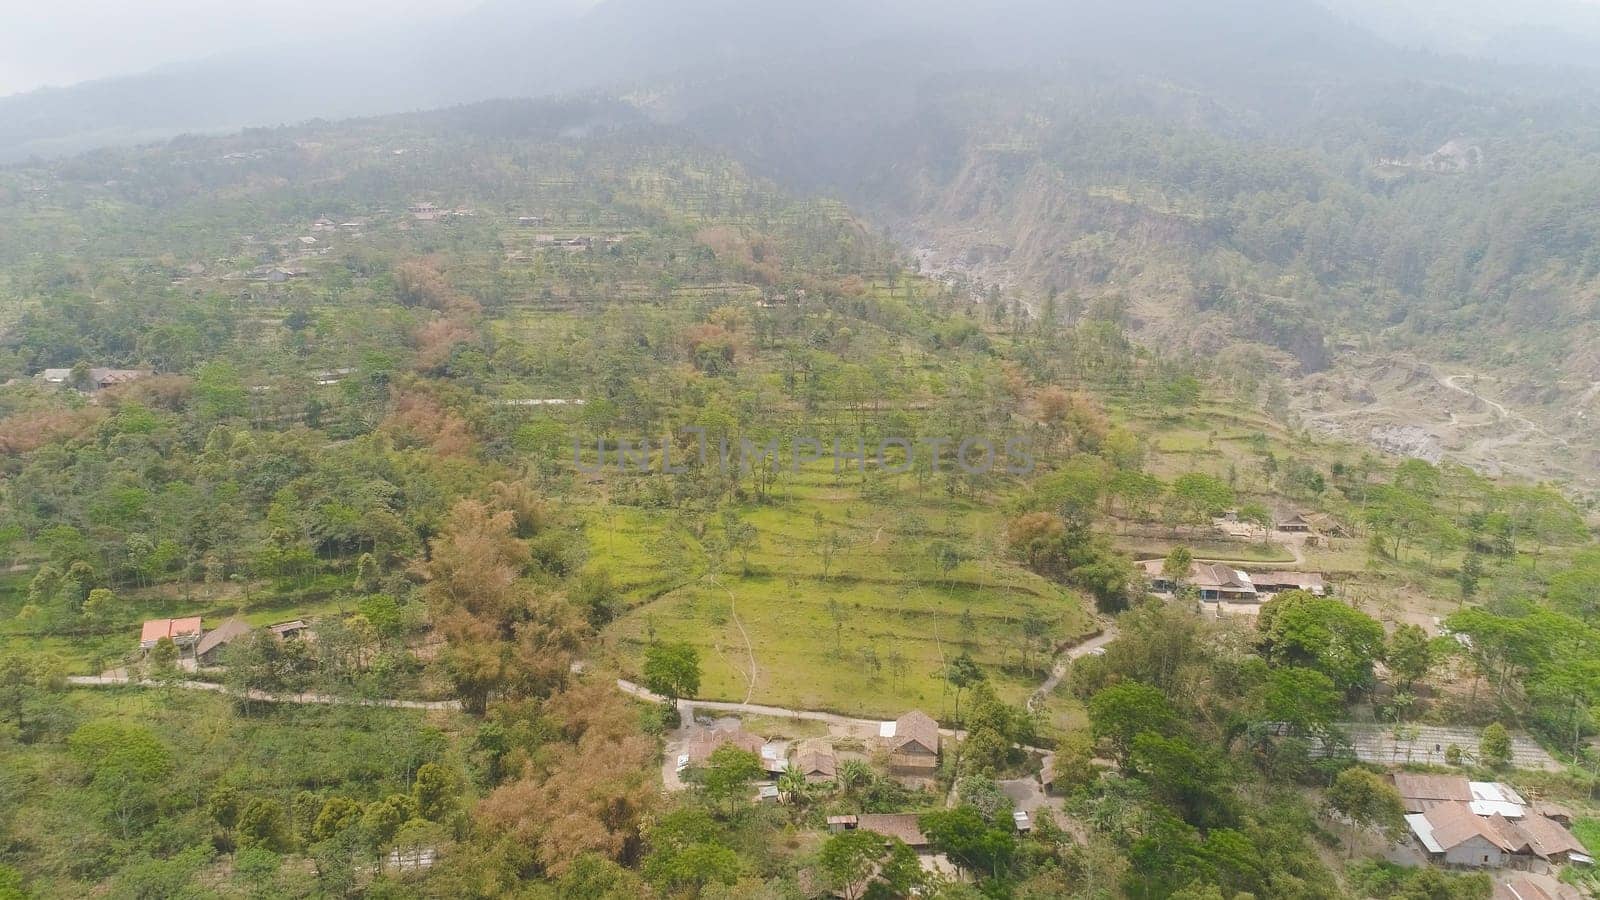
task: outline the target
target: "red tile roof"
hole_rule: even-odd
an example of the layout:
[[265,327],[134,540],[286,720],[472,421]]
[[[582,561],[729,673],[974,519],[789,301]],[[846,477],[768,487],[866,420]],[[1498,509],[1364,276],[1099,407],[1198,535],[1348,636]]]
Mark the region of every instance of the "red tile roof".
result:
[[199,637],[202,631],[202,618],[197,616],[179,619],[160,619],[147,621],[142,625],[141,643],[158,641],[162,638]]

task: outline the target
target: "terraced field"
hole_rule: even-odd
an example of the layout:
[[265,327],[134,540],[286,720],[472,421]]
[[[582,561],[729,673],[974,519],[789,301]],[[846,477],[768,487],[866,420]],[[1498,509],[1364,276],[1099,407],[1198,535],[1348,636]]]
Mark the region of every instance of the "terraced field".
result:
[[[890,715],[917,705],[937,714],[952,701],[939,674],[945,660],[965,650],[1000,676],[996,686],[1010,701],[1024,700],[1048,667],[1044,647],[1025,652],[1021,628],[1023,612],[1031,606],[1049,620],[1052,643],[1074,641],[1094,628],[1085,600],[1013,564],[988,562],[1004,554],[967,552],[970,560],[942,572],[926,548],[934,542],[974,549],[997,542],[1002,519],[998,510],[918,488],[912,475],[893,481],[888,499],[867,499],[858,483],[838,480],[821,464],[783,483],[777,503],[743,510],[742,519],[757,529],[756,545],[748,552],[748,572],[735,553],[716,574],[705,545],[663,516],[638,511],[598,513],[589,525],[595,565],[608,567],[627,592],[632,610],[611,628],[610,636],[623,647],[652,637],[693,642],[703,653],[703,698],[741,700],[859,715]],[[836,549],[827,555],[821,543],[836,534]],[[626,650],[621,657],[638,659],[637,650]]]

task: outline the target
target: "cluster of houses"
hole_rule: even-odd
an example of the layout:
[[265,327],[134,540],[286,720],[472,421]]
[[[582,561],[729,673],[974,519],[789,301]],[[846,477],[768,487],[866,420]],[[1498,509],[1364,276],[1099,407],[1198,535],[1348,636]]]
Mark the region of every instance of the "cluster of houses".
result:
[[442,208],[430,202],[418,202],[408,206],[407,212],[414,221],[425,222],[439,221],[452,218],[469,217],[477,214],[474,210],[467,208],[458,208],[452,209]]
[[326,217],[320,217],[312,222],[311,232],[329,233],[333,232],[360,233],[366,226],[366,222],[361,219],[337,223]]
[[1554,804],[1530,804],[1510,786],[1497,782],[1475,782],[1461,776],[1396,773],[1392,778],[1407,810],[1406,821],[1412,836],[1430,860],[1443,865],[1479,868],[1510,868],[1537,871],[1568,863],[1591,865],[1594,859],[1568,829],[1573,813]]
[[[204,630],[201,616],[180,618],[156,619],[143,622],[140,638],[140,651],[148,653],[163,639],[169,639],[178,650],[180,660],[193,661],[196,665],[211,666],[219,663],[223,648],[234,641],[251,633],[255,629],[239,617],[229,618],[209,632]],[[265,630],[280,640],[297,640],[308,636],[309,626],[302,618],[268,625]]]
[[285,283],[305,275],[305,271],[301,269],[274,265],[263,265],[250,270],[246,274],[247,280],[276,284]]
[[37,374],[35,379],[46,385],[70,387],[87,396],[109,388],[129,383],[154,374],[150,369],[121,369],[101,367],[82,369],[76,376],[74,368],[47,368]]
[[[1329,593],[1329,585],[1320,573],[1281,570],[1253,574],[1229,565],[1195,561],[1191,565],[1183,583],[1195,589],[1203,602],[1259,603],[1285,591],[1300,590],[1320,597]],[[1178,586],[1177,580],[1165,572],[1166,560],[1153,558],[1139,563],[1151,590],[1160,593],[1174,593]]]
[[[693,766],[706,766],[713,752],[729,745],[759,757],[765,772],[773,779],[758,784],[755,800],[760,803],[778,803],[782,798],[775,779],[788,772],[797,772],[810,784],[836,783],[840,772],[841,756],[830,738],[812,738],[791,743],[769,742],[736,723],[693,729],[676,761],[679,774]],[[875,734],[865,738],[869,748],[887,754],[889,774],[910,785],[931,786],[939,764],[941,735],[937,721],[922,711],[911,711],[894,720],[879,723]],[[933,853],[930,840],[922,833],[917,813],[837,815],[827,818],[828,829],[833,832],[861,830],[900,840],[916,851],[924,869],[950,875],[956,871],[945,857]],[[861,896],[862,885],[848,896]],[[1026,816],[1019,820],[1019,827],[1025,827]]]
[[[1298,590],[1321,596],[1331,594],[1331,588],[1322,573],[1287,570],[1251,572],[1229,564],[1195,560],[1186,574],[1177,577],[1167,572],[1166,559],[1148,559],[1138,563],[1151,591],[1158,594],[1175,594],[1180,586],[1192,588],[1203,602],[1224,605],[1240,605],[1247,609],[1285,591]],[[1316,514],[1296,514],[1276,522],[1275,529],[1285,534],[1305,536],[1296,540],[1310,546],[1318,543],[1318,531],[1329,534],[1339,533],[1337,523]],[[1230,538],[1245,539],[1266,538],[1269,532],[1258,523],[1240,520],[1235,511],[1213,520],[1213,526]]]
[[[727,745],[760,757],[766,773],[775,777],[789,771],[799,771],[808,783],[826,783],[836,780],[839,769],[839,759],[831,741],[819,738],[799,741],[789,745],[773,743],[737,725],[696,729],[688,738],[678,759],[679,772],[693,766],[704,766],[714,752]],[[939,725],[931,716],[918,710],[880,724],[876,743],[888,753],[890,774],[909,780],[933,778],[939,765],[940,737]],[[774,786],[772,791],[756,799],[775,801],[778,797]]]
[[571,251],[585,250],[597,245],[612,246],[622,243],[624,239],[622,235],[610,235],[602,238],[588,235],[579,235],[571,237],[560,238],[552,234],[536,234],[534,240],[537,245],[549,247],[555,247]]

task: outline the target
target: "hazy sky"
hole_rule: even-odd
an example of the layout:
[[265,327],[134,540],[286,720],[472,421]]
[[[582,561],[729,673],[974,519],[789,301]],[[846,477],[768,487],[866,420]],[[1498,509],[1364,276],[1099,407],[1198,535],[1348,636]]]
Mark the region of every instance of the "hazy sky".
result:
[[423,20],[435,16],[452,16],[478,5],[483,0],[0,0],[0,96],[48,85],[63,85],[95,78],[135,72],[166,63],[200,58],[219,52],[343,34],[398,20]]
[[[167,63],[188,61],[228,51],[332,37],[456,15],[483,4],[486,0],[0,0],[0,96],[48,85],[65,85],[101,77],[133,73]],[[1442,33],[1450,30],[1439,15],[1469,23],[1491,22],[1497,27],[1528,20],[1533,6],[1560,21],[1563,6],[1567,11],[1600,9],[1600,0],[1523,0],[1512,6],[1508,0],[1321,0],[1333,8],[1379,10],[1381,18],[1421,14],[1428,30]],[[515,4],[591,5],[597,0],[495,0]]]

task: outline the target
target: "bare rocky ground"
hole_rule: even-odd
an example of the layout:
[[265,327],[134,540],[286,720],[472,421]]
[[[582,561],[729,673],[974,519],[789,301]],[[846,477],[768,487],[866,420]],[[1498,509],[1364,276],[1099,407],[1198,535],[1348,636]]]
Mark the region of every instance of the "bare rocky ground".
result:
[[[1463,464],[1487,476],[1555,483],[1577,498],[1600,499],[1600,341],[1574,340],[1582,349],[1566,359],[1560,376],[1538,377],[1523,372],[1431,363],[1398,354],[1365,351],[1348,344],[1331,348],[1331,367],[1314,375],[1285,374],[1292,424],[1392,455]],[[1127,310],[1135,337],[1146,345],[1173,347],[1212,357],[1234,351],[1250,340],[1236,332],[1220,313],[1176,313],[1170,300],[1185,279],[1153,266],[1120,281],[1095,282],[1094,289],[1121,292],[1130,302]],[[1005,289],[1030,280],[1013,269],[1026,254],[1007,251],[1008,234],[971,226],[904,235],[912,244],[921,272],[967,288],[980,299],[991,284]],[[1257,344],[1249,345],[1286,374],[1300,368],[1289,354]]]
[[1561,483],[1580,495],[1595,496],[1600,490],[1600,382],[1581,384],[1563,381],[1541,384],[1514,375],[1445,367],[1397,357],[1343,354],[1331,370],[1291,382],[1291,411],[1301,425],[1313,431],[1368,445],[1386,453],[1421,458],[1436,463],[1447,460],[1464,464],[1486,475]]

